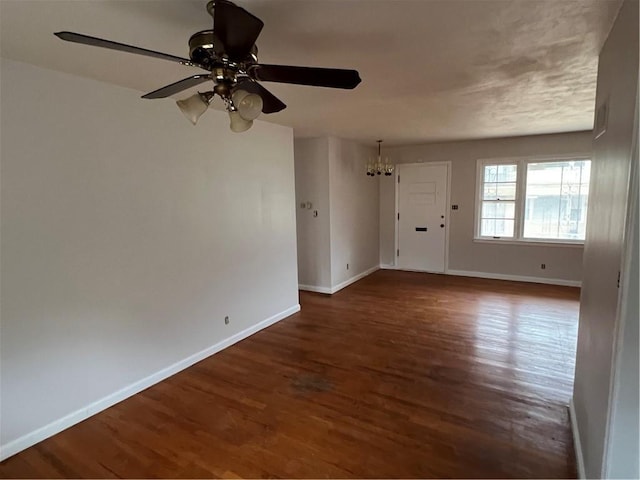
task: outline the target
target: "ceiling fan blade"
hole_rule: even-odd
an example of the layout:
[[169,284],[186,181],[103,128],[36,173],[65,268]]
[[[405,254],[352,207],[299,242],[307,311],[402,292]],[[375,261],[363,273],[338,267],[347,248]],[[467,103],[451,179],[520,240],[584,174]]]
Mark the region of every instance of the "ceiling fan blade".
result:
[[361,81],[359,74],[356,70],[335,69],[327,68],[307,67],[276,65],[258,64],[250,67],[248,74],[255,80],[325,87],[348,89],[354,89]]
[[227,0],[216,0],[213,6],[214,12],[214,33],[224,46],[224,51],[229,57],[232,60],[240,61],[245,59],[250,53],[264,25],[262,21],[244,9],[235,5]]
[[202,83],[211,79],[211,75],[206,74],[192,76],[166,86],[142,96],[142,98],[149,99],[165,98]]
[[200,67],[200,65],[194,64],[191,60],[164,53],[107,40],[72,32],[63,31],[54,33],[58,38],[66,41],[105,48],[162,59],[179,63],[184,65]]
[[286,108],[286,104],[285,104],[265,88],[256,82],[248,79],[243,81],[237,85],[236,89],[241,89],[253,94],[259,95],[263,101],[263,105],[262,112],[265,114],[276,113]]

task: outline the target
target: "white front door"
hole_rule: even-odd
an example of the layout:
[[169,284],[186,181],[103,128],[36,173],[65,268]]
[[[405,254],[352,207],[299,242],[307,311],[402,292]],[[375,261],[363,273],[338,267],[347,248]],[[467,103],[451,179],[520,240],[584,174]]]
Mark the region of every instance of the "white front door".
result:
[[447,205],[448,171],[448,164],[424,164],[398,165],[398,205],[397,226],[398,238],[396,266],[401,269],[443,273],[445,269]]

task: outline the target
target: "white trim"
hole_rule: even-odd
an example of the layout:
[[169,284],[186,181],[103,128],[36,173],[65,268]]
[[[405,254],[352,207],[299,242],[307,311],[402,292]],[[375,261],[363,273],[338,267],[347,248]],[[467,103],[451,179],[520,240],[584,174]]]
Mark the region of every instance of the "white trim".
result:
[[446,161],[447,167],[447,192],[446,196],[445,219],[445,248],[444,269],[443,273],[447,273],[449,269],[449,252],[450,234],[451,212],[451,207],[452,163],[451,161]]
[[477,159],[476,162],[475,187],[474,206],[474,222],[473,231],[474,241],[476,238],[480,238],[480,223],[482,199],[481,198],[481,187],[484,177],[484,165],[482,159]]
[[44,440],[142,391],[210,356],[254,334],[299,311],[301,306],[297,304],[289,308],[186,358],[94,402],[63,417],[7,443],[0,447],[0,462],[31,446]]
[[571,427],[573,438],[576,462],[577,466],[578,474],[578,479],[584,479],[586,478],[583,454],[577,420],[573,398],[570,401],[568,408]]
[[495,164],[499,164],[526,161],[530,163],[537,162],[541,163],[544,162],[565,161],[578,160],[591,160],[594,152],[588,151],[564,154],[534,155],[517,156],[497,157],[487,157],[477,158],[479,160]]
[[317,293],[327,294],[331,294],[332,292],[330,287],[324,287],[311,285],[299,284],[298,287],[299,290],[307,291]]
[[638,221],[638,195],[640,187],[638,183],[638,98],[640,94],[637,90],[636,97],[633,136],[630,154],[629,180],[627,184],[627,200],[624,238],[619,273],[619,284],[618,297],[614,327],[614,339],[612,353],[607,415],[601,472],[602,478],[611,478],[610,458],[612,453],[611,435],[612,425],[615,420],[618,406],[618,400],[621,378],[621,369],[624,340],[625,326],[630,314],[628,312],[630,298],[638,293],[629,291],[630,276],[633,269],[632,263],[634,247],[637,251]]
[[[556,279],[540,277],[524,276],[512,275],[496,273],[480,272],[457,270],[449,270],[444,274],[448,275],[502,280],[557,285],[562,286],[581,287],[582,283],[581,281],[577,281],[561,279]],[[380,269],[387,270],[397,270],[436,274],[442,274],[442,272],[428,272],[424,271],[400,269],[396,266],[388,264],[380,264]]]
[[474,238],[472,242],[479,243],[484,243],[498,245],[505,245],[503,244],[512,245],[533,246],[542,247],[559,247],[580,248],[584,248],[584,242],[572,242],[574,243],[555,241],[544,241],[526,240],[502,239],[487,238],[484,237],[480,238]]
[[345,281],[344,281],[337,285],[332,287],[330,293],[332,294],[337,292],[354,283],[380,269],[379,265],[377,265],[368,269],[361,273],[356,275]]
[[423,273],[434,275],[446,275],[449,273],[445,272],[439,271],[421,270],[419,269],[401,268],[395,268],[396,270],[408,272]]
[[558,279],[539,277],[514,275],[495,273],[468,271],[458,270],[450,270],[446,273],[449,275],[470,277],[491,279],[536,283],[566,286],[577,287],[581,287],[582,283],[581,281],[568,280],[564,279]]
[[398,219],[399,205],[399,182],[400,170],[402,165],[397,165],[395,170],[394,183],[394,216],[393,220],[394,230],[394,240],[393,261],[393,265],[397,265],[398,263],[399,234],[399,223]]
[[301,290],[325,294],[333,294],[341,290],[363,278],[380,269],[381,265],[377,265],[364,271],[350,278],[345,281],[330,288],[317,286],[299,284],[298,288]]

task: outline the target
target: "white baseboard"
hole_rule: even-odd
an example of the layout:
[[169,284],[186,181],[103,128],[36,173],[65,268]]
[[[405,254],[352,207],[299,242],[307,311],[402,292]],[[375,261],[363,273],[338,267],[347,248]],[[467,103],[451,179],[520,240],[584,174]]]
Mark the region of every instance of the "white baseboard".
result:
[[576,287],[581,287],[582,281],[577,281],[569,280],[538,277],[513,275],[495,273],[477,272],[471,271],[453,270],[449,269],[445,274],[449,275],[493,279],[545,284]]
[[299,290],[309,291],[311,292],[327,294],[333,294],[352,284],[376,271],[380,269],[380,265],[377,265],[363,272],[352,277],[345,281],[330,288],[310,285],[299,284],[298,286]]
[[341,283],[331,288],[331,292],[332,294],[337,292],[354,283],[367,276],[380,269],[379,265],[377,265],[361,273],[356,275]]
[[568,407],[574,444],[576,463],[577,463],[578,477],[580,479],[586,479],[583,453],[580,438],[579,430],[576,416],[574,403],[572,398],[570,402]]
[[380,264],[379,268],[383,270],[394,270],[398,268],[395,265],[391,264]]
[[92,416],[150,387],[175,374],[216,353],[299,311],[301,306],[297,304],[284,311],[270,317],[207,348],[173,364],[128,386],[63,417],[5,444],[0,447],[0,461],[1,461]]
[[310,285],[299,284],[297,289],[301,290],[313,292],[317,293],[330,294],[332,293],[331,288],[327,287],[323,287]]

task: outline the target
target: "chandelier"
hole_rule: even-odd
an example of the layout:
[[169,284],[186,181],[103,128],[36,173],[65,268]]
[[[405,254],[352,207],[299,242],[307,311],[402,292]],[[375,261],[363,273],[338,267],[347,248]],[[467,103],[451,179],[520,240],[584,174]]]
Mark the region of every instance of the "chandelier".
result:
[[377,160],[370,158],[367,164],[366,169],[366,173],[368,176],[372,176],[384,174],[386,176],[390,176],[393,174],[394,168],[393,164],[390,163],[388,157],[385,158],[383,163],[381,155],[381,144],[384,140],[377,140],[378,146],[378,153]]

